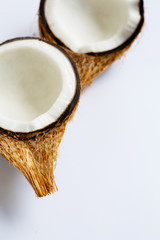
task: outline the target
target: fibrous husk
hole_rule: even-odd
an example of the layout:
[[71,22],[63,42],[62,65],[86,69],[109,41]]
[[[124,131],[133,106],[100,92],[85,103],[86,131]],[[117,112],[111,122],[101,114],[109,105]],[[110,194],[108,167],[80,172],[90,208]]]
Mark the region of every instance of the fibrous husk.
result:
[[57,157],[57,151],[65,130],[66,125],[67,121],[62,122],[64,123],[59,123],[54,127],[50,129],[33,134],[23,134],[23,136],[7,132],[8,131],[2,130],[0,132],[0,154],[3,156],[19,170],[26,178],[32,186],[35,191],[36,195],[39,197],[45,196],[56,191],[57,187],[55,182],[54,171],[56,165]]

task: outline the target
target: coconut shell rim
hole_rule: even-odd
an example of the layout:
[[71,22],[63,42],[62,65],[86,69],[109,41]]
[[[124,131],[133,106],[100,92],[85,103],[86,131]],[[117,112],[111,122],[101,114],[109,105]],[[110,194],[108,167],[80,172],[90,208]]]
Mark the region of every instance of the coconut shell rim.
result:
[[[136,30],[133,33],[126,41],[119,46],[115,48],[108,51],[98,52],[96,52],[80,53],[76,53],[81,55],[99,56],[105,56],[122,50],[132,43],[136,38],[139,34],[140,33],[144,23],[144,0],[139,0],[139,10],[141,18],[138,25],[137,26]],[[48,34],[49,34],[51,38],[55,40],[61,47],[64,47],[69,50],[75,53],[77,52],[72,51],[68,46],[67,46],[58,38],[55,35],[51,30],[48,23],[46,18],[45,15],[45,9],[44,11],[45,4],[47,0],[42,0],[40,1],[39,14],[39,18],[41,18],[41,21]]]
[[[51,129],[63,123],[67,119],[68,119],[74,110],[79,100],[81,91],[80,80],[79,74],[77,69],[76,65],[71,57],[64,49],[57,45],[49,41],[36,37],[18,37],[16,38],[10,39],[5,41],[0,44],[0,47],[4,45],[15,41],[32,40],[36,40],[44,42],[56,48],[64,54],[66,58],[70,61],[72,67],[75,74],[76,82],[76,90],[74,96],[71,101],[70,103],[65,110],[59,117],[56,121],[48,125],[43,128],[28,132],[16,132],[0,127],[0,133],[3,132],[13,137],[25,139],[25,138],[28,139],[28,135],[32,134],[32,135],[40,133],[43,131],[46,131]],[[30,137],[33,138],[34,136]]]

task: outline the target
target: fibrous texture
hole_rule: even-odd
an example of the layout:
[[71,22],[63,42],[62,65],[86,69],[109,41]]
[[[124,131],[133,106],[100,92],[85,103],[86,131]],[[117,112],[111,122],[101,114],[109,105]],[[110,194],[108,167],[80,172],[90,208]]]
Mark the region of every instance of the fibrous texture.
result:
[[56,166],[57,156],[57,151],[65,130],[65,128],[67,121],[62,124],[58,124],[52,129],[46,130],[35,134],[30,136],[25,135],[25,139],[21,139],[21,136],[15,135],[2,130],[0,132],[0,154],[3,156],[19,170],[26,178],[32,186],[35,192],[38,197],[46,196],[48,194],[55,192],[57,189],[54,176],[54,170]]

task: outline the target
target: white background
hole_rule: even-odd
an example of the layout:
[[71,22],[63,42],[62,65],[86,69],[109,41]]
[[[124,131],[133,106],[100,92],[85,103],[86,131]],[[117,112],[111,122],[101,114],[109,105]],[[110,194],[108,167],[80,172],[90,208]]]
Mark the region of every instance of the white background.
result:
[[[160,240],[160,234],[160,29],[159,25],[160,21],[159,11],[160,7],[160,1],[145,0],[146,23],[142,33],[125,57],[115,63],[93,83],[91,87],[85,90],[82,96],[78,110],[73,121],[68,124],[62,143],[59,150],[58,165],[55,173],[59,191],[55,194],[41,199],[37,199],[31,187],[25,179],[22,174],[1,157],[0,162],[0,239],[11,240],[40,240],[44,239],[65,240],[143,240]],[[19,36],[38,36],[37,17],[39,0],[0,0],[0,41]]]

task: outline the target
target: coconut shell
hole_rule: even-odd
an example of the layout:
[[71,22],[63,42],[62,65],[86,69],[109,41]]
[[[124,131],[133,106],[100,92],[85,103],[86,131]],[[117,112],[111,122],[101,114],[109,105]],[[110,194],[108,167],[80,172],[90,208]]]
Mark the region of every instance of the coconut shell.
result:
[[105,70],[116,60],[123,56],[124,54],[130,47],[138,35],[140,33],[144,23],[144,17],[143,0],[140,0],[140,9],[141,19],[139,25],[138,25],[136,30],[130,38],[122,45],[116,49],[109,51],[110,52],[94,53],[82,54],[76,53],[71,50],[62,43],[54,34],[50,29],[46,20],[44,12],[45,0],[41,0],[40,8],[39,13],[39,26],[40,34],[42,38],[60,46],[70,55],[76,64],[80,77],[81,82],[81,86],[82,90],[85,87],[90,85],[97,76],[98,76]]
[[[66,109],[58,119],[57,121],[48,126],[43,129],[38,130],[34,132],[26,133],[17,132],[12,132],[5,129],[0,128],[0,154],[4,157],[20,171],[26,178],[33,188],[35,192],[38,197],[42,197],[54,192],[58,189],[55,182],[54,171],[56,166],[57,160],[57,154],[60,143],[64,134],[66,125],[69,120],[72,119],[75,112],[78,106],[81,91],[80,86],[80,81],[78,73],[75,64],[65,51],[56,45],[46,42],[48,44],[52,45],[60,50],[68,59],[71,63],[76,77],[76,90],[73,98],[70,103]],[[37,39],[35,38],[18,38],[7,41],[0,45],[7,44],[13,41],[19,41],[27,39]],[[36,40],[44,41],[40,39]]]

